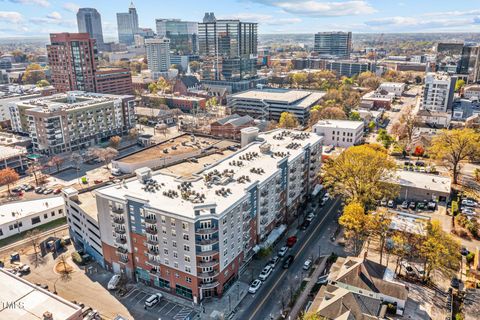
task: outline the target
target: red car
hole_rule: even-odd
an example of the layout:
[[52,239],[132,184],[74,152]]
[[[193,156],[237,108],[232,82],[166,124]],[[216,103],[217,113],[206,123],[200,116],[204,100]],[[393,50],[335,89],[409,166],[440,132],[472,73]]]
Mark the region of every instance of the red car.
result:
[[286,245],[291,248],[297,241],[297,237],[296,236],[292,236],[288,238],[287,239]]

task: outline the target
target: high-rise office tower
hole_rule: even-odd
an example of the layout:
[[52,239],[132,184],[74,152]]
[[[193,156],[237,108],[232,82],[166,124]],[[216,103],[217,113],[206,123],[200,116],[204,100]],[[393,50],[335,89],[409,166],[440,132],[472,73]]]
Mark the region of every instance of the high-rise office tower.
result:
[[256,76],[256,68],[255,70],[257,51],[257,23],[242,22],[238,20],[216,20],[212,22],[199,23],[198,28],[199,53],[203,58],[203,62],[202,75],[204,79],[213,80],[221,80],[234,81],[248,79]]
[[134,35],[139,33],[139,28],[138,15],[135,7],[132,1],[127,13],[117,13],[117,22],[119,42],[124,44],[131,45],[134,43]]
[[146,48],[148,67],[150,71],[151,69],[153,79],[156,79],[163,73],[167,72],[170,66],[170,40],[166,38],[154,38],[150,39],[145,39],[145,44]]
[[198,48],[197,38],[198,32],[198,22],[182,21],[179,19],[156,19],[156,31],[158,37],[167,37],[170,41],[170,49],[175,53],[185,55],[196,53]]
[[55,33],[50,35],[51,44],[47,46],[48,59],[51,71],[52,84],[58,92],[63,92],[73,90],[80,90],[84,91],[95,92],[95,72],[97,64],[97,49],[95,39],[92,39],[88,33]]
[[352,48],[352,32],[320,32],[315,34],[314,45],[314,51],[320,55],[325,56],[332,56],[340,58],[349,58]]
[[214,22],[216,21],[216,18],[213,12],[207,13],[209,12],[206,12],[203,19],[203,23]]
[[472,82],[474,83],[480,80],[480,46],[476,45],[464,45],[462,49],[462,53],[457,69],[457,73],[464,74],[468,75],[468,82]]
[[80,8],[77,13],[77,17],[78,33],[89,33],[90,37],[96,40],[97,46],[100,50],[103,50],[103,46],[104,44],[102,26],[101,20],[101,16],[97,10],[93,8]]

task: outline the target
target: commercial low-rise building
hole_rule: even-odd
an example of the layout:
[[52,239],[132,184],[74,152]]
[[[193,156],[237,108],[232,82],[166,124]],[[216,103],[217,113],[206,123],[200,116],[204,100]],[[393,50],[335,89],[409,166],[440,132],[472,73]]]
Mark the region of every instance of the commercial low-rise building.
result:
[[134,96],[125,95],[121,96],[74,91],[66,93],[54,95],[47,97],[18,102],[10,108],[13,130],[17,132],[29,133],[33,144],[33,150],[40,153],[53,154],[87,148],[103,141],[114,135],[122,135],[127,133],[135,124],[134,107],[135,103]]
[[275,89],[256,89],[230,95],[227,98],[227,104],[232,110],[232,112],[242,115],[248,115],[255,119],[272,120],[278,121],[283,112],[290,112],[296,117],[300,124],[304,125],[308,123],[311,108],[320,102],[325,94],[324,92],[319,92],[303,90]]
[[257,244],[267,239],[272,231],[294,220],[298,208],[315,189],[320,163],[322,138],[312,133],[280,129],[260,134],[256,128],[247,128],[242,131],[242,149],[217,163],[211,165],[191,178],[181,178],[143,168],[136,170],[136,177],[95,190],[105,266],[115,272],[121,272],[142,282],[198,302],[209,297],[219,296],[237,279],[239,268],[252,257]]
[[131,71],[125,68],[113,68],[98,68],[95,74],[96,92],[105,94],[124,95],[129,95],[133,94],[133,87]]
[[324,145],[329,145],[347,148],[348,147],[360,144],[363,140],[364,128],[364,121],[338,120],[321,120],[313,126],[312,131],[320,136],[322,136]]
[[0,282],[2,285],[2,290],[0,290],[0,301],[2,301],[2,307],[0,310],[0,319],[9,319],[36,320],[40,319],[47,320],[83,320],[81,307],[65,299],[19,277],[5,270],[0,268]]
[[378,89],[380,91],[385,91],[389,93],[393,93],[397,98],[402,96],[403,92],[405,91],[406,85],[405,83],[391,82],[383,82],[385,83],[381,83]]
[[389,110],[395,98],[395,93],[391,92],[388,92],[384,90],[377,90],[369,92],[362,96],[361,101],[361,105],[370,109],[378,109],[383,108]]
[[399,200],[430,201],[440,201],[444,202],[450,200],[451,190],[451,179],[448,177],[444,177],[432,174],[423,173],[403,170],[396,171],[396,177],[393,182],[400,187],[399,196]]
[[148,106],[157,106],[162,104],[166,105],[170,108],[177,108],[184,112],[193,112],[200,109],[204,109],[206,106],[206,99],[201,97],[189,96],[185,96],[173,94],[146,94],[141,96],[143,105]]
[[27,231],[44,224],[63,217],[65,216],[65,205],[63,197],[54,197],[34,200],[14,202],[8,203],[0,206],[0,239],[3,239],[21,232]]
[[221,119],[216,121],[210,124],[210,134],[216,136],[224,138],[235,139],[240,139],[241,130],[245,128],[250,127],[254,125],[254,119],[248,115],[242,116],[237,114],[233,114]]
[[0,145],[0,170],[4,169],[8,167],[13,169],[19,172],[23,172],[27,169],[28,165],[27,158],[26,160],[27,150],[23,147],[18,147],[4,146]]

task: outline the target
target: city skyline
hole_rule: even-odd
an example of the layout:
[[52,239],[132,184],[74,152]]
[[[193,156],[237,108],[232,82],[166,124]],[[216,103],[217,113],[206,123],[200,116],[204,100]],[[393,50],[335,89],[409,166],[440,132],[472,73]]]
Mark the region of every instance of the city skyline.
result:
[[[435,10],[427,3],[410,0],[388,3],[378,0],[365,1],[359,0],[333,1],[303,0],[227,0],[220,3],[209,0],[200,2],[182,1],[180,7],[177,2],[166,0],[158,10],[152,10],[157,4],[150,0],[134,1],[138,13],[140,26],[155,29],[155,18],[176,18],[189,21],[201,21],[205,12],[215,12],[216,18],[238,18],[244,21],[259,23],[259,34],[280,33],[314,33],[320,31],[338,30],[362,33],[427,32],[480,32],[480,9],[471,9],[472,0],[455,3],[444,1],[437,1]],[[53,32],[76,32],[77,28],[75,15],[79,7],[91,7],[96,9],[101,13],[105,38],[116,39],[117,35],[116,13],[127,11],[131,1],[119,1],[113,6],[107,1],[99,2],[87,1],[64,2],[53,0],[3,0],[0,12],[0,37],[45,36]],[[183,8],[189,8],[188,12]]]

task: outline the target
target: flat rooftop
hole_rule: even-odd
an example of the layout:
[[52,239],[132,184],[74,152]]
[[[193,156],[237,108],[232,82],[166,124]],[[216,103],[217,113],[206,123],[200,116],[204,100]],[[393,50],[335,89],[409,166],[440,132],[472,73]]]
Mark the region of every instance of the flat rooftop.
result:
[[[59,196],[53,197],[27,201],[21,201],[8,203],[0,206],[0,225],[6,224],[14,221],[21,218],[26,217],[37,214],[45,210],[52,209],[60,207],[64,205],[64,201],[63,197]],[[16,212],[21,215],[16,216],[12,216],[12,212]]]
[[412,214],[400,211],[394,210],[388,210],[392,213],[391,220],[390,229],[409,233],[424,236],[427,234],[427,224],[429,220],[430,222],[430,217],[416,214]]
[[[246,194],[246,190],[256,183],[261,183],[271,178],[276,172],[280,173],[278,166],[279,161],[286,159],[290,161],[300,156],[306,146],[318,143],[323,139],[316,134],[290,130],[277,129],[273,131],[260,134],[259,138],[264,141],[255,141],[230,156],[210,165],[202,171],[197,173],[193,179],[187,180],[157,171],[152,174],[152,178],[159,185],[159,190],[151,191],[145,191],[145,185],[135,177],[119,184],[97,189],[97,193],[111,198],[124,199],[129,197],[148,202],[151,207],[174,214],[180,214],[188,218],[195,219],[195,209],[207,206],[215,206],[218,214],[234,205],[244,198]],[[182,197],[181,192],[182,187],[195,192],[188,197]],[[204,199],[200,201],[200,194]]]
[[329,128],[352,129],[358,129],[364,125],[363,121],[340,120],[339,120],[321,120],[314,125]]
[[26,106],[31,111],[48,113],[61,110],[71,110],[89,107],[99,104],[116,101],[124,96],[105,94],[95,93],[80,91],[72,91],[65,93],[55,94],[50,96],[21,101],[16,104],[19,105]]
[[303,90],[275,89],[263,89],[261,90],[250,90],[230,95],[230,97],[235,99],[256,100],[262,100],[279,103],[291,105],[297,105],[298,107],[305,108],[311,107],[314,104],[319,100],[322,99],[326,92],[318,92]]
[[[149,148],[140,151],[117,160],[118,162],[131,164],[161,158],[168,158],[205,149],[206,148],[214,146],[221,148],[221,140],[214,139],[195,136],[194,140],[190,135],[185,134],[168,140]],[[165,153],[164,150],[168,150],[168,153]],[[227,147],[227,145],[222,147]]]
[[15,304],[14,308],[4,307],[0,308],[0,319],[44,320],[44,312],[50,312],[54,320],[77,319],[81,319],[81,307],[74,304],[54,294],[42,289],[35,285],[0,268],[0,281],[2,288],[0,291],[0,301],[4,303]]
[[[6,146],[0,145],[0,160],[7,159],[18,156],[25,155],[28,153],[24,147],[16,147]],[[0,142],[1,144],[1,140],[0,138]]]
[[412,171],[399,170],[396,172],[397,176],[396,183],[402,186],[407,187],[411,187],[428,190],[435,191],[433,192],[450,193],[451,191],[451,179],[448,177],[444,177],[436,175],[429,174],[416,172]]

